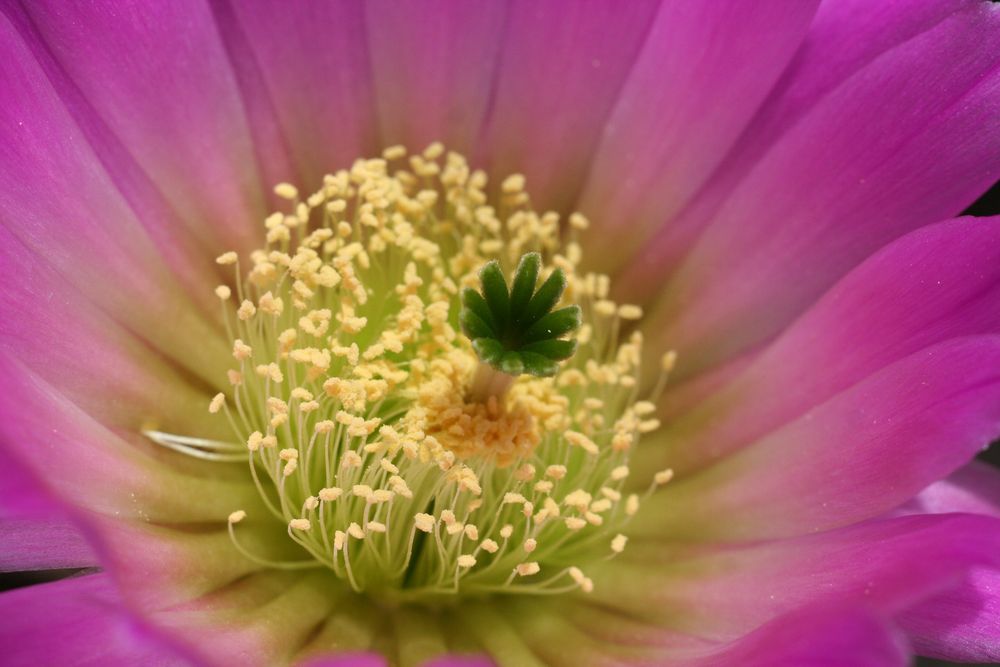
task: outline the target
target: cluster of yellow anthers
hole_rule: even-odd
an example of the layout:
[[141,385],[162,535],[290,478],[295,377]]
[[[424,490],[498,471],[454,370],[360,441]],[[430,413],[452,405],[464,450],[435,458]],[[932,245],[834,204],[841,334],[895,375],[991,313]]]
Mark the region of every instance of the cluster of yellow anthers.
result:
[[[642,336],[635,332],[620,342],[622,322],[642,317],[639,307],[610,302],[608,277],[578,272],[581,253],[574,236],[589,223],[576,213],[563,231],[558,214],[533,212],[520,174],[504,179],[491,207],[485,173],[471,170],[465,159],[436,143],[414,156],[399,146],[324,178],[321,189],[304,197],[289,183],[274,188],[289,208],[266,217],[266,247],[251,254],[249,267],[242,267],[235,252],[222,254],[217,263],[234,266],[235,300],[230,286],[217,287],[233,342],[229,391],[212,399],[209,412],[225,414],[237,435],[252,478],[270,511],[287,525],[287,532],[312,558],[279,563],[259,558],[239,543],[234,526],[247,516],[241,509],[228,518],[233,542],[249,558],[275,567],[326,566],[357,590],[388,592],[403,598],[494,591],[556,592],[594,587],[579,567],[621,552],[627,539],[617,532],[638,509],[640,497],[623,492],[630,452],[640,435],[658,428],[653,401],[638,399]],[[473,402],[466,393],[478,362],[468,340],[456,331],[460,288],[478,286],[477,271],[492,258],[511,268],[525,252],[540,252],[548,268],[560,267],[569,278],[565,298],[581,305],[584,316],[577,354],[552,378],[521,377],[505,394]],[[650,489],[669,480],[669,470],[653,479]],[[667,356],[657,395],[674,358]]]

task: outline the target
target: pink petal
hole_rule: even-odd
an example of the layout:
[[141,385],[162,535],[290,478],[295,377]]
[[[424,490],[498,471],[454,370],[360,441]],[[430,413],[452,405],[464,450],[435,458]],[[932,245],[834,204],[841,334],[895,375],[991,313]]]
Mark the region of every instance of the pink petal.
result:
[[[988,444],[1000,429],[1000,336],[957,339],[927,348],[885,368],[703,472],[676,481],[654,497],[656,529],[675,535],[722,536],[751,539],[821,530],[875,516],[898,505],[935,480],[950,474]],[[646,515],[653,522],[654,511]]]
[[225,249],[256,247],[257,230],[254,223],[262,213],[261,184],[239,92],[208,5],[191,0],[160,5],[142,4],[125,8],[113,1],[70,5],[59,2],[26,3],[24,19],[18,22],[40,63],[45,67],[59,95],[114,181],[138,215],[158,218],[153,224],[167,228],[161,243],[166,246],[180,230],[204,259],[213,257]]
[[[81,287],[66,278],[26,247],[5,228],[0,227],[0,271],[19,278],[0,293],[0,308],[12,316],[0,318],[0,343],[6,353],[44,380],[59,387],[59,391],[101,422],[137,432],[149,421],[174,432],[199,432],[208,437],[215,435],[225,437],[229,427],[215,433],[204,409],[211,394],[203,387],[193,388],[190,381],[130,329],[88,300]],[[178,364],[198,364],[216,380],[224,375],[228,353],[220,334],[215,340],[209,337],[199,339],[200,352],[182,357]],[[161,311],[163,315],[182,323],[186,319],[180,314]],[[5,401],[16,401],[14,394],[4,394]]]
[[660,436],[665,444],[655,453],[659,465],[670,465],[678,471],[700,468],[751,442],[902,357],[949,338],[1000,331],[1000,274],[1000,218],[962,218],[922,228],[887,246],[846,276],[748,365],[727,376],[727,384],[701,403],[675,414]]
[[836,88],[868,66],[884,53],[933,28],[951,14],[967,9],[968,4],[960,0],[924,0],[920,3],[896,1],[880,3],[876,12],[865,0],[830,0],[822,3],[811,24],[805,41],[752,124],[707,186],[681,217],[660,230],[656,252],[672,266],[682,255],[738,183],[775,142]]
[[70,518],[62,505],[52,498],[28,470],[12,459],[5,457],[0,468],[0,571],[18,571],[96,566],[97,559],[83,534]]
[[511,2],[504,27],[504,41],[481,144],[492,173],[498,176],[514,172],[524,172],[536,207],[555,208],[570,206],[586,175],[587,166],[615,102],[647,38],[658,4],[645,0],[624,3],[602,0],[588,3],[572,2],[536,2],[526,0]]
[[595,599],[616,609],[648,609],[673,630],[724,641],[756,628],[761,623],[809,604],[859,604],[891,617],[942,592],[949,591],[974,567],[1000,565],[1000,520],[977,515],[953,514],[912,516],[875,520],[814,535],[744,544],[711,544],[687,545],[647,542],[636,536],[618,565],[595,574]]
[[[930,20],[913,36],[913,21],[904,20],[905,30],[894,28],[881,53],[846,54],[852,66],[833,68],[841,75],[834,86],[824,68],[832,57],[840,57],[843,41],[865,43],[856,34],[868,13],[856,11],[851,2],[834,3],[819,25],[820,33],[806,38],[804,63],[792,68],[759,117],[769,141],[743,158],[739,148],[731,159],[746,161],[707,212],[691,212],[671,224],[634,268],[622,289],[638,289],[648,294],[663,283],[654,277],[675,269],[675,261],[684,255],[649,322],[663,340],[687,353],[687,372],[711,365],[778,332],[841,275],[880,246],[910,230],[959,212],[1000,176],[1000,127],[993,121],[1000,98],[1000,52],[993,48],[1000,30],[1000,9],[990,3],[966,3],[942,20]],[[877,22],[899,20],[897,11],[873,12]],[[789,98],[800,93],[805,95],[805,109]],[[797,81],[819,74],[822,82]],[[750,143],[756,128],[751,126],[745,135]],[[687,241],[670,237],[687,234]]]
[[979,461],[973,461],[947,478],[931,484],[900,509],[906,513],[935,513],[964,512],[988,515],[1000,518],[1000,470],[993,466]]
[[246,101],[256,140],[272,150],[261,156],[265,175],[293,180],[302,188],[316,187],[324,173],[349,166],[353,160],[376,152],[376,117],[370,73],[371,65],[366,35],[364,2],[341,2],[266,3],[214,2],[213,10]]
[[594,221],[594,231],[583,239],[589,246],[588,260],[612,271],[623,258],[631,257],[654,230],[677,213],[721,161],[771,89],[805,35],[818,2],[760,2],[720,6],[711,2],[663,2],[643,47],[605,127],[578,207]]
[[13,667],[33,667],[39,665],[99,665],[108,667],[141,665],[190,666],[202,664],[195,656],[150,630],[125,610],[109,577],[101,573],[28,587],[0,594],[0,614],[5,620],[0,626],[0,643],[4,648],[4,664]]
[[[191,347],[190,340],[211,340],[215,334],[172,276],[157,247],[103,168],[101,157],[94,152],[26,44],[8,20],[0,16],[0,85],[6,92],[0,108],[0,211],[5,229],[1,244],[5,256],[15,256],[20,264],[26,251],[37,261],[72,283],[83,296],[167,355],[191,363],[191,371],[198,373],[198,350]],[[25,278],[10,285],[17,292],[24,292],[44,301],[49,295]],[[161,325],[167,318],[193,338],[178,337],[173,329]],[[215,297],[206,292],[206,302]]]
[[919,654],[940,659],[964,662],[1000,662],[1000,642],[996,641],[1000,633],[1000,570],[980,568],[972,571],[958,587],[924,602],[900,616],[900,623],[910,637],[915,649]]
[[691,666],[708,667],[716,665],[753,665],[757,667],[799,667],[807,665],[849,665],[853,667],[902,667],[909,664],[909,656],[903,639],[884,621],[857,608],[846,607],[829,609],[805,609],[775,620],[709,657],[684,663]]
[[16,571],[39,570],[96,566],[98,562],[89,544],[77,528],[66,519],[14,518],[0,518],[0,571]]
[[0,441],[6,454],[15,458],[43,480],[53,495],[77,507],[114,516],[175,524],[214,520],[223,525],[234,504],[253,504],[257,494],[251,484],[242,480],[235,482],[215,476],[197,476],[174,467],[171,458],[136,433],[125,438],[94,419],[60,394],[56,388],[9,359],[0,355],[0,367],[5,381],[5,392],[0,403]]
[[471,156],[490,102],[508,7],[507,3],[470,3],[459,0],[411,1],[378,0],[364,3],[373,70],[372,75],[380,122],[380,138],[384,145],[402,144],[417,151],[434,141],[444,141],[447,147]]

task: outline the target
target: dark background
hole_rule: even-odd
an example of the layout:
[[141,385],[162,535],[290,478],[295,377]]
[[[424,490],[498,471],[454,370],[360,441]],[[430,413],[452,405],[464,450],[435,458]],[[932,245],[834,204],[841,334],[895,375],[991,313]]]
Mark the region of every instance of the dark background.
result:
[[[27,572],[0,573],[0,591],[8,590],[62,578],[80,573],[79,569]],[[1000,181],[985,194],[963,213],[967,215],[980,216],[1000,215]],[[979,455],[980,459],[1000,468],[1000,438],[992,446]],[[949,662],[918,657],[915,667],[947,667],[958,664]],[[981,663],[981,667],[999,667],[994,663]]]

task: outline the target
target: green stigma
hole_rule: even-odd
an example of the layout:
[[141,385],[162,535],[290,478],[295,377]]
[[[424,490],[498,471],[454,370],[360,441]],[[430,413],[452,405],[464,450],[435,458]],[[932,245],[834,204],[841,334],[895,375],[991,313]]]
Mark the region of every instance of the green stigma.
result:
[[540,377],[552,377],[558,372],[559,362],[570,358],[576,350],[576,341],[564,337],[578,329],[581,322],[580,306],[573,305],[553,310],[563,295],[567,282],[563,271],[557,267],[536,290],[541,264],[541,254],[532,252],[521,257],[509,288],[499,263],[495,260],[489,262],[479,272],[483,292],[468,288],[462,290],[460,320],[463,333],[472,340],[472,345],[480,361],[505,374],[515,377],[524,374]]

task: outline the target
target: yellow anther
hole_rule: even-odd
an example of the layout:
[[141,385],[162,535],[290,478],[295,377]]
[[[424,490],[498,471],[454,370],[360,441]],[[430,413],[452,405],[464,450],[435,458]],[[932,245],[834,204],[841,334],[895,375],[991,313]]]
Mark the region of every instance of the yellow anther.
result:
[[670,372],[674,368],[677,358],[677,352],[672,350],[664,354],[661,359],[661,368],[663,372]]
[[239,319],[243,321],[246,321],[252,318],[256,312],[256,308],[252,302],[248,300],[244,300],[241,304],[237,312]]
[[255,431],[250,434],[247,440],[247,447],[249,451],[254,452],[258,451],[262,447],[263,435],[259,431]]
[[610,317],[616,314],[616,306],[614,302],[609,300],[601,300],[594,304],[594,309],[597,314],[606,317]]
[[642,318],[643,313],[640,306],[629,304],[619,306],[618,311],[618,316],[624,320],[638,320]]
[[583,434],[575,431],[567,431],[564,435],[565,439],[571,444],[579,447],[587,453],[591,455],[596,455],[600,452],[598,446],[589,438]]
[[672,479],[674,475],[674,471],[670,468],[657,472],[654,476],[654,481],[657,486],[661,486],[666,484]]
[[395,495],[394,491],[383,489],[376,489],[371,496],[371,500],[376,503],[383,503],[391,501]]
[[554,487],[553,481],[544,480],[536,483],[533,488],[537,492],[546,494],[551,492]]
[[218,413],[221,409],[225,403],[225,395],[222,393],[217,393],[212,399],[209,404],[209,412],[213,414]]
[[289,527],[295,530],[304,531],[309,531],[311,527],[311,523],[308,519],[300,518],[292,519],[289,523]]
[[239,339],[236,339],[233,343],[233,351],[232,353],[234,358],[241,361],[248,359],[252,354],[252,348]]
[[524,189],[526,182],[524,175],[520,174],[512,174],[503,180],[501,187],[503,193],[508,194],[515,194],[520,192]]
[[414,516],[414,524],[417,529],[429,533],[433,531],[435,524],[435,519],[432,515],[424,513],[419,513]]
[[330,487],[319,490],[318,496],[321,501],[327,502],[331,502],[335,501],[341,497],[343,492],[342,489],[335,487]]
[[618,502],[621,498],[621,493],[614,489],[607,487],[602,487],[600,491],[605,497],[613,502]]
[[540,572],[540,566],[538,562],[528,562],[517,565],[515,568],[517,575],[522,577],[531,576]]
[[522,481],[528,481],[534,478],[536,470],[532,464],[526,463],[517,469],[514,475],[515,479]]
[[568,569],[568,574],[580,588],[585,593],[589,593],[593,591],[593,583],[591,579],[585,576],[581,570],[575,566]]
[[525,497],[521,494],[512,492],[509,492],[504,495],[503,500],[503,504],[524,504],[526,501]]
[[259,298],[258,303],[260,310],[266,314],[271,315],[275,317],[280,316],[284,307],[283,299],[276,297],[274,297],[270,291],[264,294]]
[[547,467],[546,470],[546,476],[556,480],[559,480],[565,477],[567,473],[567,468],[563,465],[555,464]]
[[612,505],[612,501],[606,498],[602,498],[591,503],[590,508],[591,511],[597,513],[605,512],[611,509]]
[[620,481],[628,477],[630,471],[628,467],[623,465],[624,466],[619,466],[613,469],[610,474],[610,478],[614,481]]
[[406,153],[406,148],[401,145],[393,145],[383,150],[382,155],[385,160],[396,160],[405,157]]

